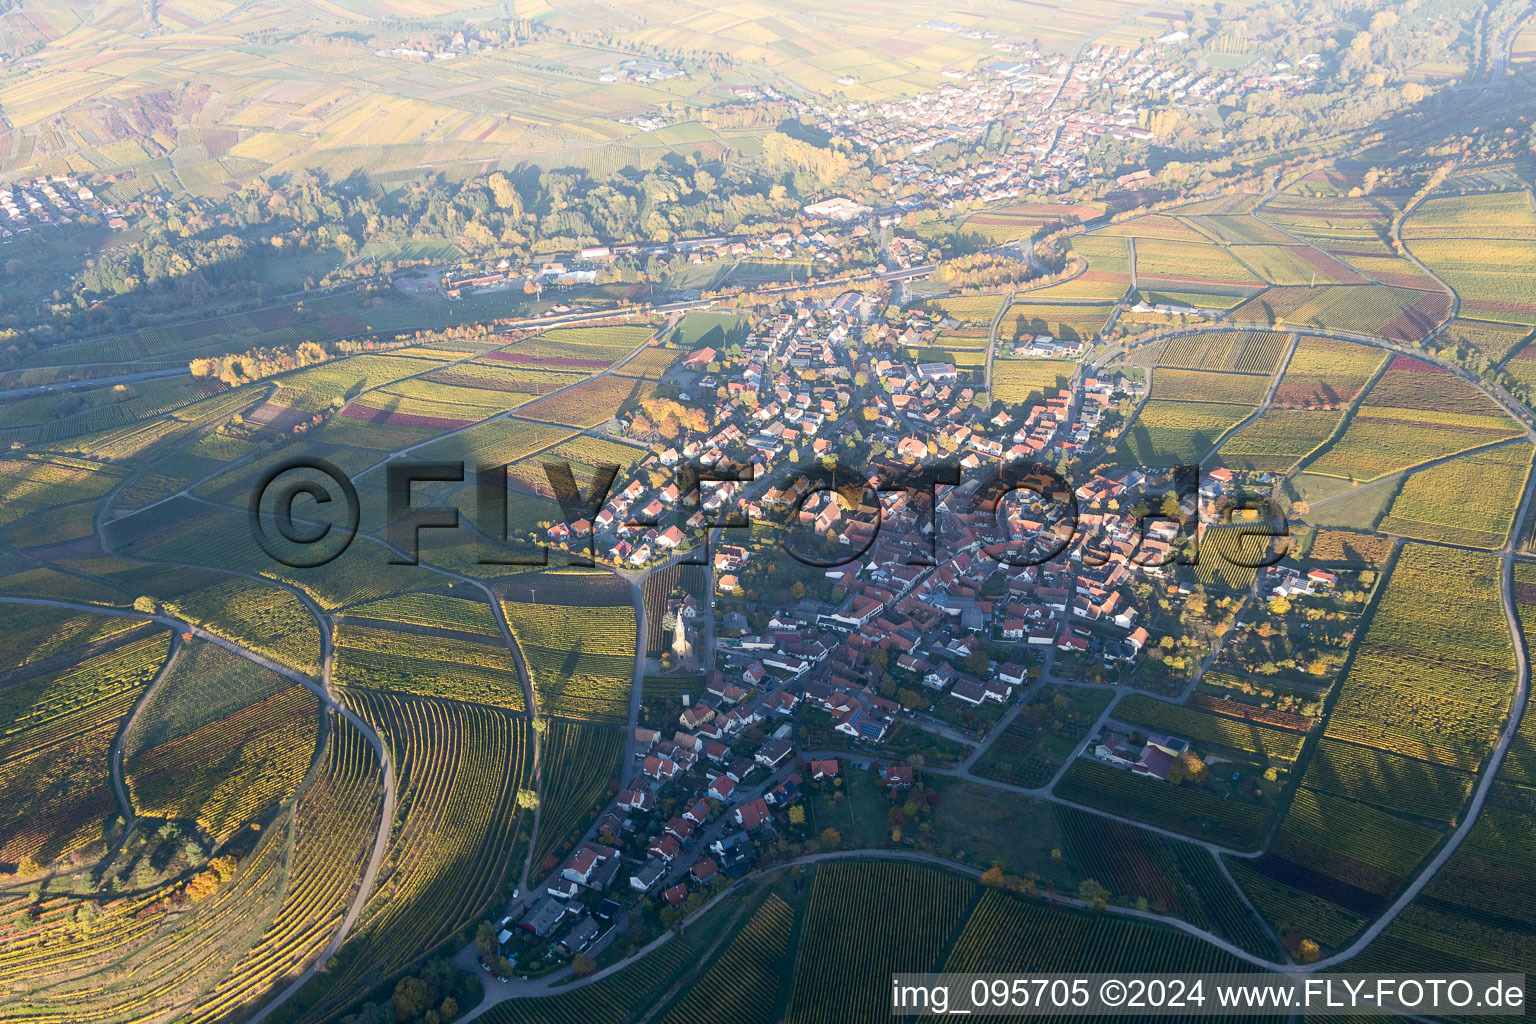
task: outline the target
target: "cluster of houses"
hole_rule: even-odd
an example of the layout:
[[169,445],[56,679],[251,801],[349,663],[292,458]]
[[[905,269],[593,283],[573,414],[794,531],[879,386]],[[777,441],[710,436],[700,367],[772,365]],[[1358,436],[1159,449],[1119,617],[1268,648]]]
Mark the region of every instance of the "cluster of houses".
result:
[[1339,579],[1335,573],[1319,568],[1313,568],[1305,573],[1288,566],[1277,564],[1265,568],[1265,588],[1272,595],[1288,599],[1331,593],[1337,585]]
[[[746,873],[758,859],[754,836],[773,833],[775,813],[800,800],[803,778],[795,769],[788,720],[801,698],[779,686],[739,687],[719,672],[710,672],[698,702],[686,700],[671,739],[652,728],[636,727],[632,745],[639,766],[596,825],[597,840],[578,844],[550,877],[544,890],[513,926],[548,945],[555,957],[570,957],[601,940],[620,903],[653,896],[675,909],[696,889]],[[817,761],[812,771],[836,775],[838,763]],[[657,811],[664,798],[678,812],[663,820]],[[755,743],[747,733],[776,726],[771,735]]]
[[1124,733],[1106,728],[1092,744],[1091,756],[1099,761],[1144,777],[1166,782],[1170,770],[1179,757],[1191,748],[1188,741],[1174,736],[1154,734],[1148,736],[1139,751]]
[[0,181],[0,241],[9,242],[16,236],[28,234],[37,226],[69,224],[82,215],[96,216],[117,230],[127,226],[116,208],[99,200],[93,190],[69,174],[58,173],[12,184]]
[[[905,154],[881,169],[893,182],[893,189],[916,186],[923,195],[940,202],[1005,199],[1029,192],[1058,192],[1089,177],[1088,151],[1102,137],[1148,142],[1155,140],[1152,114],[1160,109],[1198,109],[1263,90],[1295,95],[1315,85],[1316,76],[1284,62],[1238,71],[1195,66],[1167,48],[1179,40],[1170,35],[1161,44],[1135,48],[1098,45],[1086,47],[1074,57],[1043,53],[1016,41],[995,41],[992,48],[1007,56],[974,71],[944,71],[947,81],[937,89],[886,102],[812,106],[807,115],[819,127],[867,150]],[[923,155],[943,143],[977,138],[1001,121],[1014,128],[1014,145],[991,161],[962,168],[923,160]]]

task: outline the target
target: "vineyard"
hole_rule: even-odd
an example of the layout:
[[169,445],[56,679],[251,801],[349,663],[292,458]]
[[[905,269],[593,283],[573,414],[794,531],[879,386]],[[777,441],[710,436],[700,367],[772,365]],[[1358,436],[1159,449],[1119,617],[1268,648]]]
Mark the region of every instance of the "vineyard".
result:
[[1182,841],[1170,840],[1125,822],[1099,816],[1074,808],[1058,807],[1057,816],[1068,846],[1084,877],[1098,882],[1109,891],[1111,901],[1121,905],[1134,905],[1143,900],[1156,911],[1205,923],[1198,900],[1183,882],[1172,851]]
[[621,762],[625,746],[623,731],[612,727],[576,723],[551,719],[541,743],[542,779],[538,842],[533,852],[533,864],[538,871],[548,858],[569,849],[585,828],[587,820],[618,781],[617,774],[626,768]]
[[594,605],[581,609],[580,628],[575,628],[570,610],[566,606],[502,601],[503,612],[532,677],[540,713],[592,721],[621,722],[627,720],[630,688],[633,681],[637,630],[633,605]]
[[316,957],[339,926],[358,883],[379,821],[381,773],[376,753],[361,732],[338,715],[329,720],[331,732],[320,768],[299,799],[291,828],[292,850],[284,898],[265,934],[188,1016],[192,1024],[211,1024],[297,974],[301,967]]
[[994,399],[1010,405],[1041,402],[1047,392],[1066,387],[1076,369],[1076,364],[1066,360],[1040,359],[997,359],[993,365],[992,395]]
[[[1046,687],[991,743],[974,767],[975,774],[1026,788],[1034,788],[1046,785],[1109,703],[1113,694],[1071,687]],[[1061,708],[1058,699],[1067,705]]]
[[515,486],[520,486],[533,493],[547,497],[555,497],[554,490],[546,464],[567,465],[580,494],[589,495],[595,482],[599,480],[599,467],[616,467],[621,474],[646,454],[645,450],[635,446],[584,435],[578,435],[532,456],[513,464],[508,469],[509,478]]
[[67,892],[49,893],[34,900],[19,894],[0,903],[0,935],[19,940],[0,944],[0,987],[7,992],[8,1019],[44,1024],[69,1024],[80,1021],[168,1021],[182,1019],[181,1012],[231,970],[267,927],[282,896],[286,848],[276,828],[269,835],[245,835],[234,875],[202,900],[188,901],[185,880],[172,879],[144,890],[98,898]]
[[336,656],[333,677],[338,685],[446,698],[520,711],[526,710],[522,683],[511,654],[500,633],[445,635],[433,632],[431,627],[400,623],[394,628],[380,628],[344,621],[336,626],[334,637]]
[[1220,449],[1221,463],[1230,468],[1259,472],[1288,473],[1305,458],[1318,450],[1332,435],[1344,413],[1324,410],[1271,408],[1231,437]]
[[1448,316],[1450,299],[1443,293],[1374,285],[1340,285],[1316,288],[1294,287],[1271,288],[1233,311],[1232,318],[1236,322],[1276,324],[1390,338],[1406,343],[1417,343]]
[[1410,545],[1402,551],[1338,694],[1326,731],[1328,736],[1468,770],[1477,768],[1496,738],[1507,712],[1514,683],[1514,656],[1501,605],[1499,566],[1493,556],[1459,550]]
[[1242,969],[1242,962],[1202,940],[1164,927],[1097,914],[1070,911],[989,888],[971,914],[941,969],[947,972],[1014,972],[1071,971],[1086,961],[1105,971],[1230,971]]
[[1458,317],[1449,322],[1442,333],[1443,339],[1458,346],[1475,350],[1487,358],[1490,363],[1496,363],[1504,359],[1532,334],[1531,329],[1525,325],[1513,325]]
[[421,457],[428,461],[465,462],[467,473],[479,468],[507,465],[545,449],[576,434],[571,428],[538,424],[512,419],[499,419],[473,426],[455,435],[437,440],[421,449]]
[[1406,478],[1386,517],[1378,524],[1378,531],[1417,540],[1442,542],[1487,549],[1504,547],[1530,472],[1533,451],[1530,445],[1518,443],[1481,453],[1468,454],[1449,463],[1421,471]]
[[1050,335],[1056,338],[1091,342],[1099,336],[1115,307],[1112,303],[1085,304],[1014,303],[1005,315],[999,330],[1011,329],[1011,335],[1016,341],[1039,335]]
[[591,429],[633,407],[653,393],[654,387],[644,380],[615,376],[593,378],[556,395],[540,399],[522,408],[519,414],[533,420]]
[[492,609],[485,600],[432,593],[412,593],[389,597],[354,605],[344,610],[346,616],[434,629],[446,629],[489,637],[500,643],[502,635]]
[[562,372],[529,368],[493,361],[476,361],[450,366],[422,377],[421,381],[513,395],[531,396],[525,401],[577,384],[589,375],[581,372]]
[[476,920],[517,869],[512,848],[525,822],[514,801],[519,788],[528,785],[529,726],[525,720],[503,710],[429,698],[350,690],[347,700],[383,738],[398,780],[397,811],[385,860],[391,870],[381,875],[348,942],[348,954],[333,969],[311,980],[295,1000],[307,1020],[334,1021],[358,993],[403,969]]
[[693,1024],[719,1017],[722,1009],[728,1007],[731,1020],[740,1024],[773,1024],[778,1018],[774,1015],[783,981],[784,961],[791,944],[791,934],[795,919],[795,911],[778,896],[770,893],[752,916],[730,941],[715,961],[662,1020],[663,1024]]
[[1349,405],[1386,360],[1387,354],[1377,349],[1349,342],[1313,337],[1301,337],[1275,395],[1275,407],[1336,409]]
[[1080,757],[1070,767],[1054,789],[1058,797],[1137,821],[1169,829],[1235,849],[1248,849],[1258,844],[1270,814],[1264,807],[1233,800],[1226,800],[1195,788],[1149,779]]
[[1364,746],[1325,738],[1319,741],[1309,760],[1301,781],[1306,788],[1372,804],[1378,807],[1424,819],[1450,822],[1457,819],[1472,790],[1476,778],[1467,772]]
[[1345,945],[1366,923],[1366,916],[1345,909],[1327,900],[1296,888],[1257,869],[1273,866],[1264,861],[1241,861],[1233,859],[1228,865],[1233,878],[1255,908],[1280,935],[1311,939],[1328,949],[1336,949]]
[[490,1024],[617,1024],[654,1005],[670,984],[695,965],[699,952],[682,938],[673,937],[659,948],[619,972],[567,992],[538,998],[510,999],[490,1007],[482,1019]]
[[[194,820],[216,842],[223,842],[248,822],[262,820],[276,804],[289,798],[303,781],[315,750],[319,726],[318,699],[307,688],[293,684],[184,732],[174,729],[152,729],[158,737],[163,731],[173,734],[151,745],[130,739],[131,751],[125,758],[124,773],[137,814],[149,817]],[[162,713],[166,701],[192,700],[169,681],[148,712]]]
[[109,646],[61,670],[8,681],[0,691],[0,721],[5,723],[0,735],[0,764],[44,748],[75,733],[114,722],[126,715],[165,661],[170,649],[170,632],[154,626],[117,619],[131,631],[107,639]]
[[1194,403],[1153,399],[1144,405],[1139,416],[1118,442],[1119,458],[1122,464],[1154,467],[1199,463],[1224,434],[1253,412],[1253,407],[1216,403]]
[[275,586],[233,577],[166,602],[167,609],[189,622],[303,673],[318,673],[321,654],[321,632],[308,608],[294,595]]
[[51,658],[71,649],[86,647],[143,628],[143,623],[116,615],[106,615],[89,612],[76,612],[41,606],[13,605],[7,607],[6,614],[11,625],[0,633],[0,671],[8,672],[46,658]]
[[1336,284],[1358,285],[1367,283],[1366,279],[1349,266],[1310,247],[1290,244],[1244,244],[1232,246],[1230,252],[1256,276],[1269,284],[1279,286],[1306,286]]
[[1195,741],[1203,747],[1212,744],[1263,763],[1275,763],[1283,767],[1298,757],[1304,736],[1295,732],[1279,730],[1253,723],[1215,715],[1157,700],[1141,694],[1131,694],[1116,706],[1115,717]]
[[[1536,264],[1532,257],[1529,238],[1531,214],[1529,192],[1519,192],[1500,197],[1480,197],[1525,206],[1518,220],[1507,225],[1474,224],[1456,237],[1439,237],[1438,226],[1426,232],[1417,232],[1418,211],[1404,223],[1406,247],[1461,295],[1461,313],[1468,317],[1529,326],[1536,325]],[[1469,197],[1460,197],[1440,202],[1465,203]]]
[[[915,865],[876,862],[856,865],[828,864],[817,869],[801,934],[787,1018],[797,1024],[829,1024],[884,1019],[890,1010],[890,973],[931,971],[977,897],[977,885],[967,878]],[[850,972],[846,952],[857,948],[861,970]]]
[[[0,691],[0,707],[7,725],[0,744],[0,858],[13,863],[25,854],[47,864],[101,838],[118,808],[108,783],[108,751],[122,721],[165,660],[170,648],[169,632],[118,619],[115,626],[133,631],[111,638],[112,647],[86,656],[67,668],[13,680]],[[95,616],[77,616],[65,622],[64,636],[82,642],[110,635]]]
[[1221,370],[1239,373],[1269,375],[1275,371],[1285,350],[1288,336],[1277,332],[1253,331],[1224,331],[1187,334],[1166,341],[1156,366],[1201,370]]
[[965,231],[981,234],[994,244],[1032,237],[1039,233],[1093,218],[1104,212],[1097,205],[1044,203],[1027,202],[1014,205],[989,208],[968,217],[964,223]]
[[1307,468],[1310,473],[1368,481],[1418,464],[1503,440],[1516,432],[1516,427],[1490,399],[1463,379],[1416,360],[1398,357],[1365,397],[1341,437]]
[[1224,246],[1141,238],[1136,245],[1136,267],[1138,284],[1153,286],[1171,284],[1197,285],[1201,289],[1215,285],[1219,288],[1259,288],[1263,283]]
[[988,326],[1001,307],[1004,296],[996,295],[976,295],[972,296],[957,296],[927,300],[922,303],[922,309],[939,317],[947,317],[972,326]]
[[[1270,849],[1270,854],[1378,896],[1391,896],[1443,837],[1439,832],[1361,804],[1302,788],[1296,794]],[[1327,892],[1314,893],[1326,897]]]
[[1255,407],[1263,404],[1270,386],[1270,378],[1262,376],[1180,369],[1159,369],[1155,374],[1152,393],[1154,402],[1169,402],[1231,404]]
[[18,459],[0,459],[0,525],[8,524],[28,514],[80,501],[98,499],[122,480],[120,471],[113,468],[81,462],[61,456],[50,461],[40,458]]

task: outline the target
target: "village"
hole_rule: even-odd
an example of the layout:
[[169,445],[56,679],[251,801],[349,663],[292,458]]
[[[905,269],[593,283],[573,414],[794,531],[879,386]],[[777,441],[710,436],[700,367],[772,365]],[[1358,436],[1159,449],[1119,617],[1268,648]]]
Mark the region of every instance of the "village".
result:
[[94,217],[117,231],[127,226],[118,209],[101,201],[92,189],[69,174],[59,173],[15,183],[0,182],[0,243],[9,243],[19,236],[28,235],[36,228],[71,224],[83,217]]
[[[952,760],[983,738],[1039,684],[1134,679],[1155,690],[1184,642],[1180,622],[1158,615],[1154,591],[1192,599],[1199,588],[1176,570],[1194,519],[1213,516],[1238,484],[1228,470],[1212,470],[1182,503],[1157,470],[1105,467],[1074,487],[1062,474],[1101,464],[1105,440],[1146,385],[1121,373],[1082,376],[1017,407],[984,402],[977,373],[911,357],[946,321],[918,306],[891,315],[878,295],[851,291],[824,302],[788,300],[724,348],[702,347],[680,360],[672,376],[681,402],[708,410],[701,422],[662,402],[629,417],[623,429],[653,450],[615,483],[594,515],[551,525],[546,541],[632,574],[686,561],[703,565],[711,582],[705,593],[674,592],[666,606],[671,671],[696,672],[699,686],[675,699],[646,700],[619,794],[553,874],[546,891],[528,896],[482,961],[501,975],[541,973],[605,948],[631,903],[671,921],[697,907],[723,884],[777,858],[783,844],[811,842],[799,804],[810,790],[860,765],[889,792],[910,786],[925,762]],[[858,485],[834,492],[812,478],[835,463],[854,468]],[[1126,749],[1107,736],[1083,755],[1106,761]],[[933,471],[922,486],[865,487],[926,470]],[[1156,743],[1145,741],[1153,774],[1167,774]]]
[[[883,103],[812,107],[805,118],[822,130],[865,150],[905,155],[884,165],[893,190],[915,191],[942,204],[973,200],[992,201],[1033,193],[1057,193],[1091,178],[1090,153],[1098,140],[1149,143],[1166,134],[1167,126],[1203,107],[1237,100],[1258,90],[1296,96],[1315,85],[1316,55],[1262,69],[1228,71],[1191,65],[1169,50],[1188,36],[1175,31],[1137,48],[1092,45],[1074,57],[1043,53],[1019,41],[995,41],[992,48],[1007,56],[973,72],[944,71],[947,82],[937,90]],[[958,168],[951,159],[922,159],[923,155],[946,143],[971,142],[1004,123],[1014,126],[1012,145],[988,161]],[[1151,174],[1135,171],[1120,184],[1134,185]]]

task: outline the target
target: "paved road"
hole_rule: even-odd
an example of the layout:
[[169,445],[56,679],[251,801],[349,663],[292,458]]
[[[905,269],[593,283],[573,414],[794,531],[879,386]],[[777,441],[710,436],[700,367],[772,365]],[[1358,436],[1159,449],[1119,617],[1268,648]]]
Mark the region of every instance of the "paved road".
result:
[[35,395],[87,390],[94,390],[112,386],[168,377],[187,376],[188,372],[185,366],[123,374],[86,380],[68,381],[10,389],[0,390],[0,399],[8,400]]
[[123,778],[124,744],[144,708],[151,703],[174,666],[182,647],[181,635],[186,629],[185,623],[173,628],[170,651],[166,660],[150,684],[141,695],[115,735],[110,750],[111,780],[115,795],[125,822],[124,839],[136,824],[136,815]]

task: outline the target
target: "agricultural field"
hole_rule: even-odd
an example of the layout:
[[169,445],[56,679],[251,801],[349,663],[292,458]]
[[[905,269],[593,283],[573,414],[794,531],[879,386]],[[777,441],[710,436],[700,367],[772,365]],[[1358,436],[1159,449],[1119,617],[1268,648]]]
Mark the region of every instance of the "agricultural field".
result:
[[1530,473],[1533,451],[1531,444],[1519,443],[1463,456],[1443,465],[1420,471],[1405,479],[1385,518],[1377,524],[1378,531],[1415,540],[1436,541],[1486,549],[1502,548],[1506,541]]
[[[1187,465],[1199,463],[1228,431],[1255,411],[1254,407],[1221,403],[1199,403],[1153,399],[1146,402],[1137,418],[1117,442],[1118,459],[1125,465],[1159,466]],[[1158,375],[1154,375],[1154,389]]]
[[527,710],[523,688],[514,660],[499,631],[492,634],[444,629],[438,626],[418,626],[396,620],[365,624],[344,619],[335,628],[334,642],[336,650],[333,679],[338,685],[369,690],[406,693],[470,702],[515,711]]
[[[600,591],[594,589],[583,599],[584,588],[576,574],[535,574],[523,583],[535,599],[541,589],[547,594],[543,602],[502,599],[502,611],[531,675],[540,714],[599,722],[624,722],[627,717],[631,684],[634,675],[637,628],[634,610],[625,593],[621,603],[600,604]],[[581,629],[572,629],[572,607],[580,607]],[[596,573],[597,579],[610,578],[607,573]]]
[[[581,370],[565,371],[532,368],[486,360],[455,364],[414,379],[413,384],[429,383],[448,386],[445,391],[478,391],[484,394],[470,396],[477,402],[500,403],[503,408],[515,408],[535,398],[577,384],[591,375]],[[429,396],[437,393],[435,389],[428,389]]]
[[151,700],[142,709],[124,742],[124,776],[136,814],[153,818],[193,821],[218,844],[252,821],[258,823],[298,790],[314,757],[320,723],[318,698],[309,690],[207,641],[196,641],[183,651]]
[[1169,340],[1159,354],[1156,366],[1196,370],[1228,371],[1236,373],[1270,375],[1276,370],[1284,354],[1288,339],[1286,335],[1275,332],[1253,331],[1219,331],[1193,333]]
[[1467,239],[1431,238],[1405,239],[1406,246],[1461,296],[1461,313],[1467,317],[1536,327],[1536,265],[1531,256],[1531,241],[1481,237],[1470,244]]
[[1498,563],[1492,555],[1423,545],[1407,545],[1400,554],[1338,694],[1325,733],[1329,737],[1464,770],[1476,770],[1493,743],[1507,714],[1514,681],[1514,656],[1499,597],[1500,583]]
[[1068,360],[1040,359],[996,359],[993,364],[993,379],[992,394],[994,399],[1010,405],[1043,401],[1047,391],[1054,391],[1066,386],[1076,371],[1076,364]]
[[347,944],[358,954],[334,962],[333,969],[312,978],[296,997],[310,1015],[336,1015],[368,988],[413,963],[478,919],[493,899],[501,899],[522,863],[513,850],[527,823],[516,803],[517,790],[530,784],[530,727],[526,718],[503,710],[454,701],[365,690],[348,690],[346,701],[383,738],[397,781],[396,812],[385,860],[393,869],[374,888]]
[[613,375],[593,379],[576,385],[561,393],[540,399],[522,408],[518,415],[537,421],[583,428],[592,428],[634,407],[652,394],[655,389],[643,380]]
[[[846,1021],[874,1019],[884,1014],[890,1004],[888,976],[890,972],[931,970],[976,901],[979,887],[968,879],[920,865],[874,863],[854,865],[834,864],[818,866],[800,936],[787,1018],[805,1024],[841,1024]],[[872,966],[870,971],[850,976],[840,951],[851,947],[861,949],[861,961]]]
[[1020,340],[1040,335],[1048,335],[1059,339],[1089,342],[1095,340],[1103,329],[1114,309],[1114,305],[1106,303],[1066,303],[1054,304],[1030,302],[1015,302],[1007,311],[1000,326],[1000,339],[1004,330],[1009,330],[1013,339]]
[[1367,482],[1425,462],[1504,440],[1516,432],[1516,426],[1491,399],[1458,376],[1410,357],[1398,356],[1362,400],[1341,437],[1305,467],[1309,473]]
[[1270,816],[1269,810],[1257,804],[1219,797],[1195,787],[1149,779],[1079,756],[1054,788],[1055,795],[1070,801],[1234,849],[1247,850],[1258,844]]
[[422,593],[402,594],[359,603],[346,608],[343,613],[349,619],[358,619],[417,627],[427,630],[449,630],[460,633],[468,633],[500,642],[502,635],[492,609],[485,599],[467,588],[455,588],[464,590],[464,594]]

